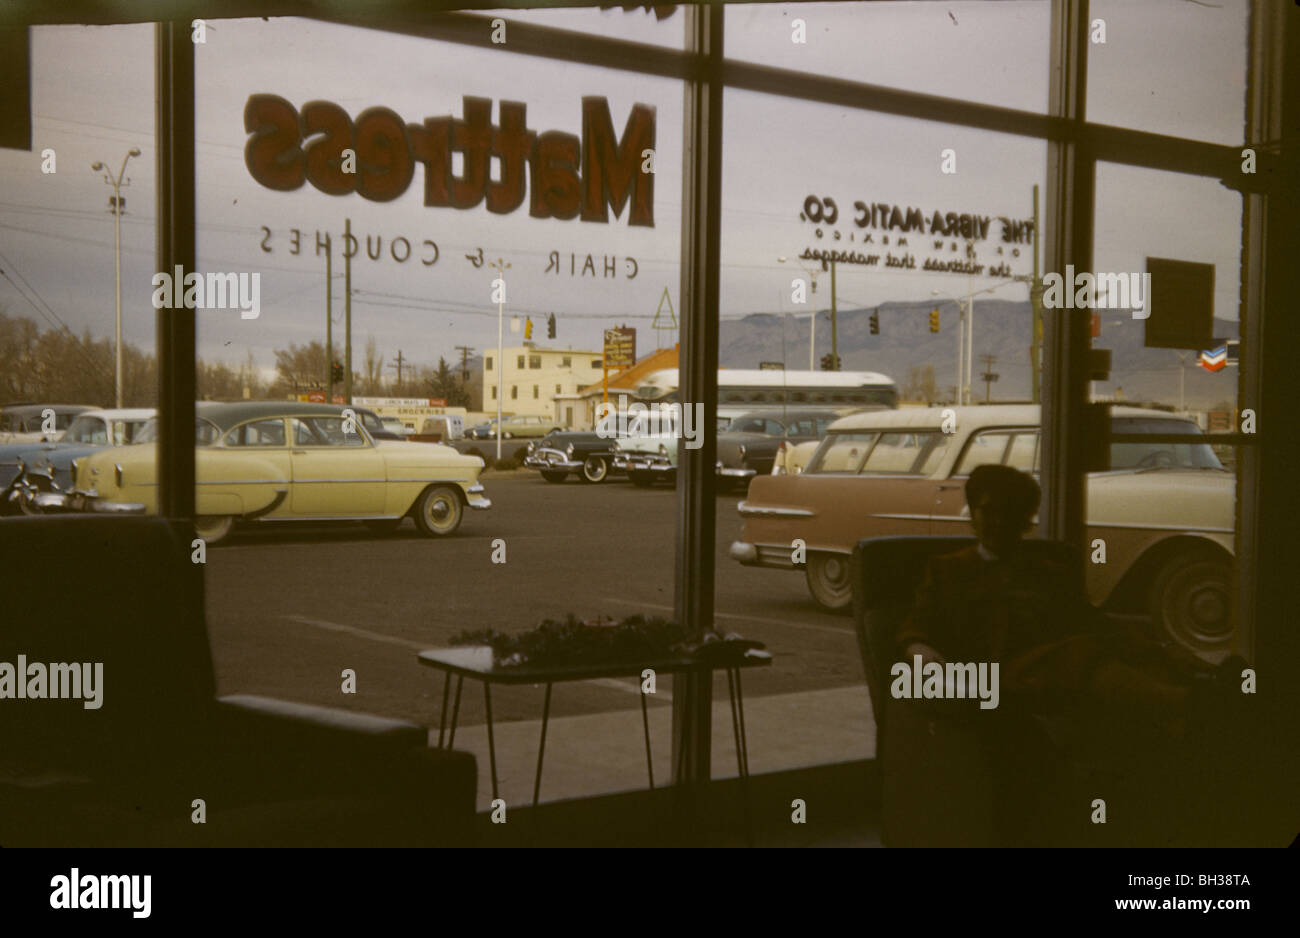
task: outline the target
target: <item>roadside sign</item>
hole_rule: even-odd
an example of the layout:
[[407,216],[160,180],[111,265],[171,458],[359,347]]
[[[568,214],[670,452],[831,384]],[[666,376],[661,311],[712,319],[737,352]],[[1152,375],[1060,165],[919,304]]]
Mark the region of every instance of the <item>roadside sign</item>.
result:
[[636,363],[636,328],[622,327],[604,330],[604,365],[606,369],[614,369],[630,367]]

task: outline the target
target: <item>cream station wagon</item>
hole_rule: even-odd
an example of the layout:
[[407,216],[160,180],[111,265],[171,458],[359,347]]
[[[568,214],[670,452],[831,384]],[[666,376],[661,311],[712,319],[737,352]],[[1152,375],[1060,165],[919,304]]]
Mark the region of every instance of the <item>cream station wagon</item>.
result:
[[[859,414],[836,420],[801,473],[756,476],[738,509],[744,520],[742,539],[731,546],[731,556],[743,564],[804,571],[811,596],[826,611],[846,611],[852,603],[848,561],[858,539],[877,536],[971,534],[963,484],[973,466],[998,462],[1038,474],[1040,410],[1036,404],[950,408],[956,415],[955,431],[943,433],[943,408],[920,408]],[[1088,538],[1104,540],[1105,562],[1087,564],[1087,589],[1093,603],[1115,611],[1148,613],[1175,639],[1198,653],[1223,651],[1231,638],[1229,587],[1233,560],[1235,479],[1207,444],[1112,442],[1110,471],[1087,477]],[[1111,411],[1112,433],[1200,433],[1194,421],[1164,411],[1115,406]],[[806,564],[794,563],[794,539],[806,544]]]
[[[421,533],[433,537],[449,535],[458,528],[465,508],[486,509],[492,507],[477,479],[485,463],[440,444],[373,441],[360,418],[338,405],[285,402],[197,403],[196,408],[196,530],[210,544],[227,537],[236,522],[256,520],[357,520],[379,530],[392,530],[410,515]],[[157,511],[156,458],[152,424],[137,439],[137,445],[102,450],[80,459],[74,467],[74,491],[68,495],[42,495],[38,500],[39,508],[150,513]]]

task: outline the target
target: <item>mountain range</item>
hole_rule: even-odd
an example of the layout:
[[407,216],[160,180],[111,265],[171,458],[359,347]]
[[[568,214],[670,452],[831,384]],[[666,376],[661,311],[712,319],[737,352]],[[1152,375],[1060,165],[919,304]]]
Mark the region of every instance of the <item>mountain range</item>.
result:
[[[852,308],[837,311],[837,345],[843,370],[877,371],[895,379],[906,398],[916,398],[916,385],[927,365],[931,366],[939,401],[951,400],[958,352],[958,309],[954,302],[887,302],[875,308]],[[1094,347],[1112,349],[1110,381],[1096,382],[1096,397],[1179,404],[1181,367],[1185,408],[1203,410],[1235,407],[1237,376],[1235,364],[1212,374],[1198,365],[1198,352],[1144,347],[1144,322],[1132,319],[1129,311],[1101,310],[1101,335],[1093,340]],[[975,300],[972,399],[985,401],[986,385],[981,375],[989,370],[999,376],[986,387],[991,401],[1027,401],[1032,397],[1029,348],[1031,341],[1031,308],[1028,301]],[[762,362],[784,362],[789,369],[807,369],[809,360],[809,321],[778,313],[756,313],[720,323],[720,365],[733,368],[758,368]],[[820,311],[815,325],[816,365],[831,348],[830,312]],[[1220,339],[1236,338],[1240,329],[1237,321],[1214,319],[1214,335]],[[929,332],[930,312],[937,307],[940,314],[940,333]],[[869,325],[872,312],[878,313],[879,333],[872,336]],[[992,369],[986,368],[983,355],[993,355]]]

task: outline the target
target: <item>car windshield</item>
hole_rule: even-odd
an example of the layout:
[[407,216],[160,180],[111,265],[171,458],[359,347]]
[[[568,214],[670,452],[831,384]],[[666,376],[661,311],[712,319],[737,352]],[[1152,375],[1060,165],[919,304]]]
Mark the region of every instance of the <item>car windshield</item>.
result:
[[64,441],[93,445],[105,445],[109,442],[107,425],[102,417],[94,417],[78,416],[70,424],[64,437]]
[[[1111,470],[1139,470],[1169,468],[1182,469],[1209,469],[1226,470],[1208,443],[1149,443],[1145,442],[1123,443],[1112,442],[1110,449]],[[1195,423],[1186,420],[1151,418],[1147,419],[1117,419],[1112,422],[1112,434],[1190,434],[1201,435],[1201,430]]]

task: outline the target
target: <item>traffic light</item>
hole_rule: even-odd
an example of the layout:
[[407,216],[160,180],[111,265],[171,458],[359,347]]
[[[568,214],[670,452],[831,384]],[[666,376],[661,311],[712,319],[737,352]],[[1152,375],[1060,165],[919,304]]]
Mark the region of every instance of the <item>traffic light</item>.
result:
[[555,316],[553,313],[548,316],[548,338],[554,339],[556,336],[556,321]]
[[821,369],[827,371],[840,371],[840,361],[838,356],[827,353],[821,357]]
[[870,334],[875,335],[879,335],[879,323],[878,312],[873,312],[870,317],[869,324],[870,322]]
[[929,331],[932,333],[936,333],[940,332],[940,320],[938,308],[934,308],[929,315]]
[[525,322],[524,333],[524,340],[531,340],[531,333],[532,327],[531,322],[531,318],[527,318]]
[[331,383],[341,383],[344,379],[344,372],[342,364],[336,360],[331,366]]

